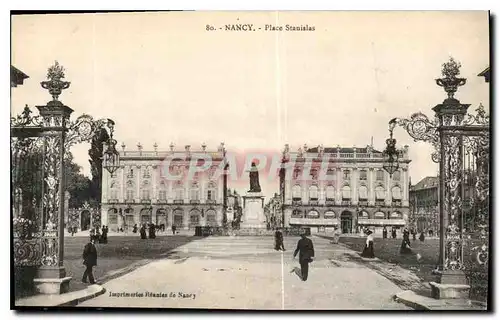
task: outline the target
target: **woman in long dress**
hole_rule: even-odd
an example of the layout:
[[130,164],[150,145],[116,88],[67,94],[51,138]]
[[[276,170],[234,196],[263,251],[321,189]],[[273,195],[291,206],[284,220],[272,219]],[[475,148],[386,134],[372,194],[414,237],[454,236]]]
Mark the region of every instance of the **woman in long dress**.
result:
[[412,252],[410,244],[409,235],[409,233],[407,229],[405,229],[403,233],[403,240],[400,249],[400,253],[403,254],[411,254]]
[[367,235],[365,247],[361,255],[362,257],[369,258],[373,258],[375,257],[374,252],[374,248],[373,243],[374,245],[374,239],[371,230],[367,230],[366,233]]

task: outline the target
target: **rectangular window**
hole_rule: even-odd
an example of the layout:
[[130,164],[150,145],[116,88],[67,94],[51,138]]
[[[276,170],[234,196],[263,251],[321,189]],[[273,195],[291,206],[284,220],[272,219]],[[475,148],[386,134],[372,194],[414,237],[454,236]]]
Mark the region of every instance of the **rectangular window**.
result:
[[208,190],[207,193],[207,200],[213,200],[213,194],[212,190]]
[[367,180],[367,171],[365,170],[361,170],[360,173],[360,180],[365,181]]
[[379,169],[376,173],[376,180],[379,181],[383,181],[384,179],[384,171],[380,170]]
[[344,180],[350,180],[350,171],[348,170],[344,170]]
[[130,200],[134,199],[134,190],[127,190],[127,199]]

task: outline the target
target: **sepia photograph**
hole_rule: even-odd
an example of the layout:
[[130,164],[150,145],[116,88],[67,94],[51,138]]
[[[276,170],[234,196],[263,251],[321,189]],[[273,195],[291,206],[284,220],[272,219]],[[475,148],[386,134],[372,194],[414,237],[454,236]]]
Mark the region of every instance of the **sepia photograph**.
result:
[[14,310],[173,310],[362,311],[468,311],[484,313],[492,310],[490,184],[492,157],[490,153],[490,11],[180,11],[31,13],[10,11],[10,241],[11,287],[10,308]]

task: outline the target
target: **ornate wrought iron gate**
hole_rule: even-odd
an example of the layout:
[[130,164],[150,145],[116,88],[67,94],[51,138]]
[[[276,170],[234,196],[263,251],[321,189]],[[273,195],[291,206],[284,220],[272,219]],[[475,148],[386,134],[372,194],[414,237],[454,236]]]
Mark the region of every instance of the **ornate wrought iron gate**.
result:
[[78,117],[74,123],[69,120],[73,110],[58,100],[62,90],[68,88],[71,83],[61,80],[65,77],[63,67],[56,63],[48,69],[47,81],[41,82],[42,87],[49,90],[53,100],[42,106],[37,106],[40,115],[32,116],[32,112],[27,105],[21,115],[11,118],[11,168],[13,223],[12,227],[14,240],[14,262],[16,267],[33,266],[38,267],[37,276],[42,284],[39,291],[43,293],[59,293],[66,290],[69,279],[66,275],[63,264],[64,244],[64,218],[66,182],[64,160],[69,157],[69,149],[71,145],[91,139],[98,132],[102,132],[106,125],[110,132],[110,137],[104,158],[110,162],[114,171],[120,161],[114,156],[118,154],[114,148],[116,141],[112,139],[114,122],[109,119],[95,120],[86,114]]
[[[463,104],[453,97],[458,88],[466,83],[466,79],[458,77],[460,64],[452,59],[443,66],[442,72],[443,78],[436,79],[436,83],[444,88],[448,96],[443,102],[434,107],[435,119],[431,120],[421,112],[413,114],[409,119],[396,118],[390,121],[391,142],[396,143],[391,134],[396,125],[402,126],[415,141],[428,141],[436,148],[431,159],[439,164],[440,250],[439,265],[442,284],[465,285],[467,276],[469,284],[474,285],[474,274],[488,275],[490,218],[489,212],[490,204],[489,180],[490,174],[490,136],[489,117],[481,104],[476,110],[476,114],[467,114],[470,104]],[[397,154],[391,154],[389,147],[385,153],[397,157]]]

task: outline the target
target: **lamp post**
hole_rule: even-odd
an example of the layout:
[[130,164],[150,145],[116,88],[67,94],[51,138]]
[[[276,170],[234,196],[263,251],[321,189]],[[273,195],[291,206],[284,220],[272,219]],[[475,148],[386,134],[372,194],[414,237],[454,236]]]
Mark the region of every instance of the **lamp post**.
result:
[[440,243],[438,267],[440,274],[440,283],[431,282],[433,296],[437,298],[467,298],[469,290],[464,272],[464,234],[463,221],[464,185],[465,157],[472,157],[477,175],[477,191],[472,200],[483,204],[477,214],[482,219],[482,223],[480,232],[483,245],[477,248],[477,260],[482,264],[488,264],[488,235],[489,229],[488,214],[488,208],[485,204],[489,199],[489,178],[488,174],[489,138],[489,118],[486,114],[481,104],[477,110],[477,115],[466,114],[470,105],[461,103],[453,97],[458,88],[466,83],[466,79],[458,77],[461,65],[452,58],[442,66],[442,78],[436,79],[436,84],[444,88],[447,98],[432,109],[435,113],[435,117],[432,121],[425,115],[419,112],[411,115],[410,119],[393,118],[389,123],[390,137],[387,141],[387,146],[384,152],[384,167],[390,175],[397,162],[397,151],[395,147],[395,141],[392,137],[393,130],[396,125],[402,126],[414,140],[429,142],[436,148],[432,155],[432,160],[439,163],[439,195]]

